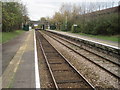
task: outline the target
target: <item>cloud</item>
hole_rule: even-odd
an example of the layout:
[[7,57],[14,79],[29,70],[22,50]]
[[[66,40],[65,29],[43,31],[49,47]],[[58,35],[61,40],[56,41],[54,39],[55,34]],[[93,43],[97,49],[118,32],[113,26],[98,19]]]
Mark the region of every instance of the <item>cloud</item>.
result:
[[[56,0],[48,0],[50,1],[42,0],[23,0],[23,3],[26,4],[26,5],[28,9],[29,15],[32,20],[37,20],[41,18],[39,17],[44,17],[49,16],[50,17],[55,13],[53,12],[58,11],[61,5],[61,3]],[[64,0],[60,0],[62,1]]]
[[27,6],[28,10],[30,19],[34,20],[38,20],[42,17],[46,17],[47,16],[51,17],[56,11],[58,11],[62,3],[72,3],[70,4],[77,3],[78,4],[82,2],[87,2],[85,3],[92,2],[114,2],[112,1],[117,2],[120,0],[20,0]]
[[47,16],[51,17],[54,13],[54,12],[59,10],[59,5],[60,7],[59,3],[53,3],[49,2],[45,3],[40,3],[33,1],[32,2],[28,2],[27,5],[28,10],[30,18],[30,19],[34,20],[38,20],[42,17],[47,17]]

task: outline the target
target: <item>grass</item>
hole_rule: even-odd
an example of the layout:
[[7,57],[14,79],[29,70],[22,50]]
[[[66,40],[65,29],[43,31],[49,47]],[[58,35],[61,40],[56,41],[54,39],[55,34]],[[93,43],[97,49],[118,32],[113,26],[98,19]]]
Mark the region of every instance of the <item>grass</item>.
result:
[[20,30],[15,30],[17,31],[9,32],[3,32],[1,33],[0,31],[0,43],[5,43],[19,35],[23,33],[24,32],[26,31]]
[[[81,33],[73,33],[76,34],[89,37],[95,38],[99,39],[104,40],[115,42],[119,42],[118,41],[120,42],[120,35],[113,35],[109,36],[105,35],[93,35]],[[69,31],[67,32],[71,33],[73,32]]]
[[75,33],[77,34],[90,37],[99,39],[104,40],[115,42],[118,42],[119,40],[120,35],[112,35],[114,36],[110,35],[112,36],[102,35],[93,35],[81,33]]

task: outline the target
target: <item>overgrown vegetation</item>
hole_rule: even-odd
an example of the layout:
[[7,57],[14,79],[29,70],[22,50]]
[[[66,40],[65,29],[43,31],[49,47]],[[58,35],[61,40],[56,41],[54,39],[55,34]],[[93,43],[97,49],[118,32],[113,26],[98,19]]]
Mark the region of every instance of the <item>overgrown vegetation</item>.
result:
[[109,35],[111,36],[103,35],[93,35],[81,33],[78,33],[76,34],[86,36],[99,39],[111,41],[116,42],[120,41],[119,40],[120,35],[119,37],[119,35]]
[[27,15],[27,11],[25,5],[21,4],[23,3],[17,2],[13,1],[15,2],[2,2],[2,31],[5,32],[10,32],[18,29],[22,29],[22,22],[24,25],[28,19]]
[[85,24],[84,26],[83,23],[80,23],[80,27],[84,27],[80,30],[80,32],[88,34],[97,35],[115,35],[120,34],[120,31],[118,30],[120,27],[118,20],[119,19],[118,14],[119,13],[113,13],[109,14],[97,17],[92,19],[88,21],[86,19]]
[[[100,10],[100,6],[102,6],[102,4],[96,3],[98,4],[91,3],[87,6],[83,5],[84,6],[77,5],[65,4],[64,3],[61,7],[59,12],[56,12],[52,18],[47,19],[50,23],[50,24],[55,26],[57,30],[68,31],[70,31],[74,33],[83,33],[93,35],[108,35],[106,36],[115,35],[120,35],[120,30],[119,32],[120,27],[119,22],[120,24],[118,13],[119,12],[111,13],[98,16],[97,13],[91,14],[90,13],[95,12],[95,8],[98,12],[97,8],[98,9]],[[77,24],[77,27],[74,27],[74,24]],[[89,16],[88,14],[89,13]]]

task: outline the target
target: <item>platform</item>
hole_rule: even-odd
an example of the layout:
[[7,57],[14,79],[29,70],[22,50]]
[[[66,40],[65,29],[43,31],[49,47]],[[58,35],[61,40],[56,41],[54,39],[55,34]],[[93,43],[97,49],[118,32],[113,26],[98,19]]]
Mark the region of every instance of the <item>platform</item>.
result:
[[[6,68],[2,75],[2,88],[36,88],[36,82],[38,82],[39,84],[39,80],[36,81],[36,77],[37,76],[38,76],[40,75],[36,75],[36,74],[37,71],[37,74],[39,74],[38,71],[35,70],[39,69],[35,67],[39,67],[35,65],[37,65],[37,64],[35,60],[37,60],[36,55],[35,39],[35,34],[34,30],[27,31],[27,34],[23,34],[26,35],[23,40],[23,42],[20,46],[16,53],[13,57],[9,64]],[[40,78],[37,77],[37,78],[38,79]],[[38,88],[40,87],[39,85]]]
[[52,30],[47,30],[49,31],[61,34],[69,36],[74,38],[78,38],[81,39],[95,43],[96,43],[106,46],[111,47],[116,49],[120,49],[119,47],[119,43],[118,42],[114,42],[106,40],[104,40],[100,39],[87,36],[80,35],[72,33],[60,31]]

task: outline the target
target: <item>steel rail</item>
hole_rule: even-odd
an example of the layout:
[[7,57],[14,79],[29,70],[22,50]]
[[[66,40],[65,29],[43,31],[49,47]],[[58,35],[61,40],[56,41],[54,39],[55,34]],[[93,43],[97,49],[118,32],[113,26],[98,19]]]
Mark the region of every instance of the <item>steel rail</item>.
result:
[[[83,80],[94,90],[96,90],[94,86],[81,74],[69,61],[69,60],[66,59],[54,46],[42,35],[49,44],[53,47],[64,60],[68,63],[70,67],[72,67],[75,72],[81,77],[82,77]],[[41,33],[40,31],[39,33]]]
[[46,55],[44,50],[40,39],[37,40],[39,40],[39,44],[43,54],[48,67],[49,71],[51,75],[56,89],[59,90],[58,86],[55,79],[53,74],[52,71],[51,67],[50,66]]
[[[118,46],[114,46],[102,43],[92,40],[81,38],[83,40],[87,41],[98,44],[108,47],[113,48],[119,50],[120,50],[120,48]],[[65,35],[61,33],[55,31],[45,30],[59,35],[66,36],[74,38],[79,39],[78,37],[72,36],[68,34],[69,35]],[[119,55],[119,51],[117,54]]]
[[[81,46],[75,43],[62,38],[58,36],[53,35],[56,37],[69,43],[76,46],[77,47],[84,50],[97,56],[103,59],[105,59],[105,60],[110,62],[120,67],[120,63],[115,62],[106,58],[99,55],[84,48],[80,47]],[[50,31],[50,33],[51,33],[51,32]],[[50,35],[49,34],[49,36],[50,36]]]
[[79,55],[93,63],[107,72],[117,78],[120,79],[120,76],[117,75],[110,71],[98,64],[93,61],[85,56],[81,54],[75,50],[63,43],[58,40],[52,36],[51,36],[47,35],[52,38],[58,42],[65,46]]

